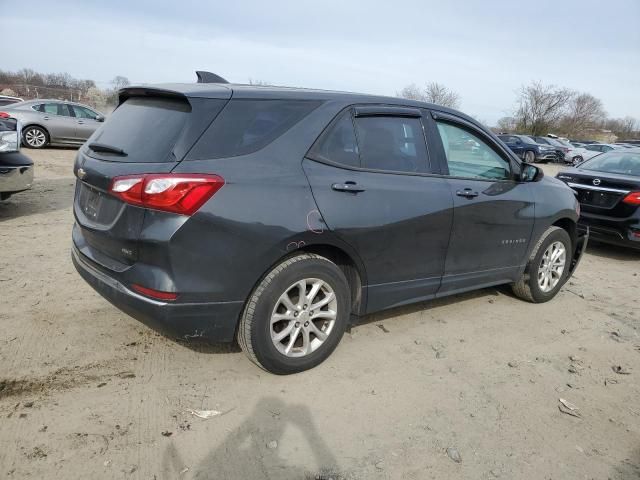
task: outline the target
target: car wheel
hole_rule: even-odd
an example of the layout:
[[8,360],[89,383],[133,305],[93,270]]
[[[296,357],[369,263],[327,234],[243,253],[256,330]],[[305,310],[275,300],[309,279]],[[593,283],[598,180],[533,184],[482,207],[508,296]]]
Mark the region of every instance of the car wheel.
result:
[[28,126],[22,133],[23,140],[23,144],[27,147],[37,149],[45,147],[49,142],[49,136],[47,132],[43,128],[36,126]]
[[534,163],[535,161],[535,155],[533,151],[527,151],[525,152],[524,161],[527,163]]
[[324,361],[338,345],[346,328],[351,307],[349,286],[345,276],[338,266],[326,258],[315,254],[306,253],[287,258],[268,273],[251,294],[243,312],[238,331],[238,342],[251,361],[267,371],[277,374],[292,374],[312,368]]
[[522,299],[535,303],[541,303],[551,300],[558,292],[568,278],[570,264],[572,256],[572,243],[568,234],[563,228],[553,226],[549,228],[541,237],[532,252],[523,274],[519,280],[511,286],[515,295]]
[[572,165],[577,165],[583,162],[583,157],[579,156],[577,156],[572,159]]

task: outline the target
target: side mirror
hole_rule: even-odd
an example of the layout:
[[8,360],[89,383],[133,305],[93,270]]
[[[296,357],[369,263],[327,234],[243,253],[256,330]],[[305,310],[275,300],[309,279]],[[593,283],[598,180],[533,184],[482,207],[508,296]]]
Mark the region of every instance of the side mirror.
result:
[[105,121],[105,117],[102,115],[97,115],[95,119],[98,122],[103,122]]
[[534,182],[538,181],[542,179],[544,175],[544,173],[542,169],[536,166],[526,163],[528,164],[522,163],[521,168],[520,181],[525,182]]

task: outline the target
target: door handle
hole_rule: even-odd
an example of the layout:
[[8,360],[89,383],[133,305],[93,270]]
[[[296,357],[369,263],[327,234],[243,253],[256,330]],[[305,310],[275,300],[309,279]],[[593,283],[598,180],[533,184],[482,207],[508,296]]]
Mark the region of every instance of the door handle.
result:
[[43,119],[45,120],[49,120],[50,117],[48,116],[44,116]]
[[336,183],[332,184],[331,188],[335,191],[357,193],[365,191],[365,189],[357,185],[356,182],[348,181],[344,183]]
[[471,190],[470,188],[466,188],[463,190],[458,190],[456,193],[457,196],[459,196],[467,198],[474,198],[480,195],[478,194],[480,193]]
[[77,123],[80,124],[84,124],[84,122],[80,120],[78,120]]

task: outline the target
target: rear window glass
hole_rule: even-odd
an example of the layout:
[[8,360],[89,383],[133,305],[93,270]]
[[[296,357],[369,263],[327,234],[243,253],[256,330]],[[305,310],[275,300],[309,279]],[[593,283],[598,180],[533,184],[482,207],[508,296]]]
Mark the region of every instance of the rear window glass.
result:
[[318,106],[321,102],[311,101],[265,100],[249,100],[240,99],[230,101],[218,117],[202,136],[189,154],[189,158],[194,160],[205,159],[231,157],[249,154],[262,149],[284,133]]
[[95,132],[88,140],[86,144],[97,143],[121,149],[126,152],[128,156],[116,156],[106,153],[100,153],[89,150],[90,156],[121,162],[153,162],[174,161],[170,154],[186,122],[191,106],[184,100],[165,98],[141,97],[133,97],[128,99],[115,110],[108,118],[104,125]]
[[581,165],[580,169],[602,172],[636,176],[640,176],[640,154],[616,151],[596,156]]

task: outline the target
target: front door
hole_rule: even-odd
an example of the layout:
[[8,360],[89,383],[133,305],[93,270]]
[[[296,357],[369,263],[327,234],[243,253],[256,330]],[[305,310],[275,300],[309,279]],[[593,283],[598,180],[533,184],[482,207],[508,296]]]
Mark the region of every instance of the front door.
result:
[[366,107],[347,110],[338,117],[316,143],[302,164],[309,181],[319,210],[328,228],[358,252],[366,269],[367,312],[369,312],[433,297],[438,290],[443,272],[452,219],[452,198],[446,179],[429,175],[432,171],[426,146],[419,110]]
[[454,218],[451,236],[440,294],[448,293],[514,280],[526,258],[535,216],[535,209],[530,184],[518,182],[512,172],[512,166],[508,154],[492,138],[470,123],[451,115],[438,114],[438,118],[430,124],[435,126],[442,142],[437,151],[443,158],[447,171],[447,181],[454,200]]
[[86,141],[101,124],[97,119],[98,115],[90,109],[76,105],[70,105],[75,115],[76,125],[75,137],[77,141],[82,142]]

